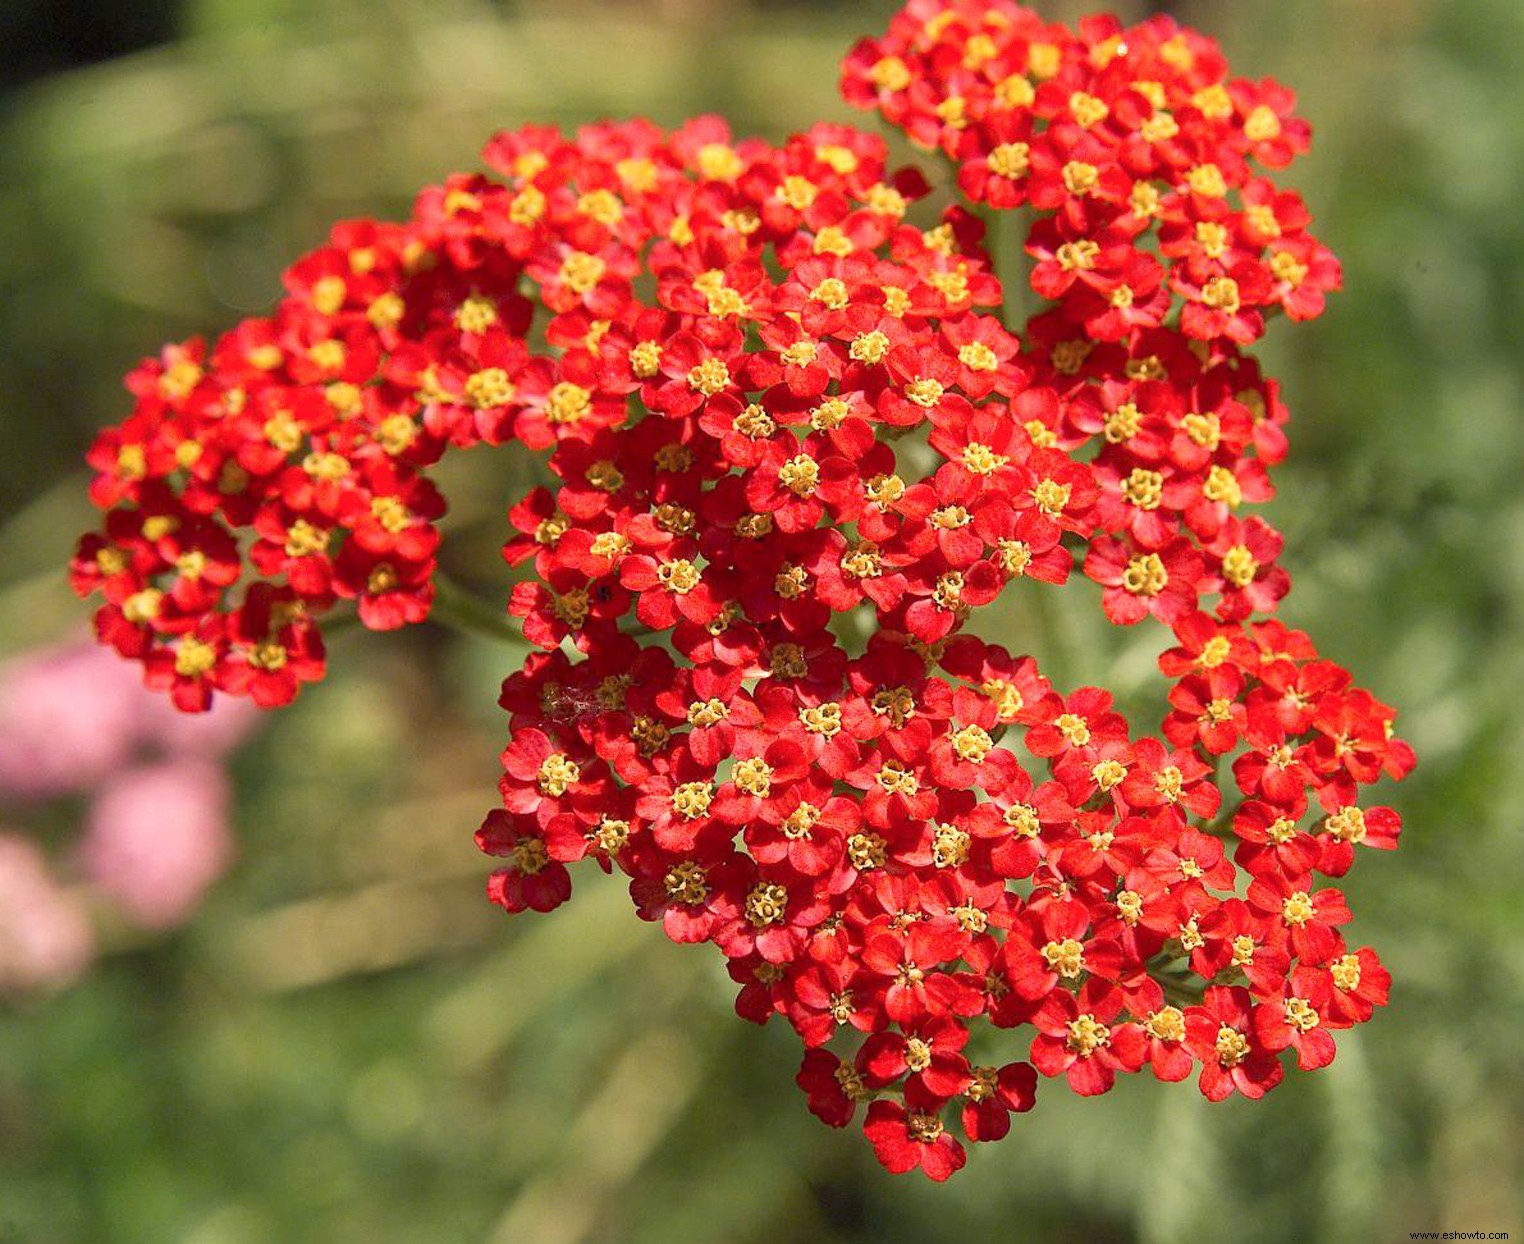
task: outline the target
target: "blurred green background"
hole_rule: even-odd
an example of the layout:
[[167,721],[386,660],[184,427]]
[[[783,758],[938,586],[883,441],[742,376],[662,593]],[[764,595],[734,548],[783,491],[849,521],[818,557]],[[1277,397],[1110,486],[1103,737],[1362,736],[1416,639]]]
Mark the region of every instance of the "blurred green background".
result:
[[[757,1241],[1381,1241],[1422,1229],[1524,1232],[1520,1152],[1524,1150],[1524,833],[1524,643],[1524,375],[1524,5],[1517,0],[1280,0],[1274,5],[1175,3],[1161,7],[1221,38],[1237,73],[1290,83],[1318,130],[1314,154],[1292,172],[1345,265],[1347,290],[1315,326],[1273,332],[1267,352],[1293,407],[1293,453],[1268,516],[1286,531],[1296,589],[1283,614],[1390,703],[1422,763],[1392,799],[1407,821],[1400,853],[1367,857],[1350,881],[1356,942],[1376,945],[1396,977],[1391,1009],[1341,1042],[1337,1063],[1250,1106],[1140,1079],[1087,1103],[1048,1083],[1036,1109],[949,1185],[883,1175],[863,1140],[816,1124],[793,1085],[798,1045],[786,1027],[739,1024],[717,955],[673,946],[633,917],[619,881],[578,874],[578,900],[550,916],[507,920],[480,897],[488,865],[469,840],[498,774],[497,682],[522,654],[433,630],[336,639],[332,673],[237,758],[240,860],[189,928],[167,938],[115,937],[111,953],[72,991],[0,1007],[0,1239],[9,1244],[491,1241],[495,1244],[723,1244]],[[778,136],[823,119],[862,121],[835,98],[836,60],[857,35],[881,30],[894,5],[723,0],[189,0],[5,2],[0,23],[0,656],[83,626],[59,570],[88,513],[79,461],[93,431],[126,411],[118,376],[165,340],[219,330],[277,297],[280,270],[342,215],[403,215],[416,187],[474,162],[490,131],[528,121],[724,112],[738,131]],[[1032,641],[1058,682],[1146,686],[1159,633],[1108,640],[1094,598],[1057,593],[1055,640]],[[462,578],[490,585],[502,507],[523,479],[508,457],[451,461],[446,560]],[[1019,601],[1005,621],[1014,648],[1030,618]]]

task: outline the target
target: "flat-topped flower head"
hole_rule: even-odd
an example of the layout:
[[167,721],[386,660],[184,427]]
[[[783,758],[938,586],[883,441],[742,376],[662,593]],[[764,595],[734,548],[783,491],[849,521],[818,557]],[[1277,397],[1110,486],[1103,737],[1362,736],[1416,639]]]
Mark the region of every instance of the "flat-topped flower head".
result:
[[[542,485],[510,507],[506,559],[520,569],[502,618],[536,650],[502,684],[509,721],[500,796],[477,841],[502,861],[488,892],[507,911],[549,910],[571,897],[570,865],[588,858],[627,877],[638,916],[724,955],[747,1019],[784,1015],[808,1050],[798,1080],[815,1115],[838,1127],[858,1117],[883,1164],[943,1180],[1032,1106],[1039,1074],[1090,1097],[1139,1070],[1250,1098],[1333,1057],[1334,1035],[1385,1003],[1388,978],[1370,950],[1348,951],[1343,894],[1326,886],[1368,848],[1395,846],[1401,822],[1359,789],[1413,767],[1387,708],[1295,632],[1268,620],[1290,588],[1279,534],[1252,510],[1271,497],[1289,413],[1248,349],[1273,318],[1313,319],[1340,276],[1300,200],[1271,179],[1309,143],[1285,89],[1233,77],[1214,43],[1162,16],[1129,28],[1103,17],[1066,29],[1009,0],[914,0],[844,62],[843,93],[952,162],[962,203],[931,212],[921,171],[890,168],[882,139],[823,124],[776,145],[737,137],[713,115],[668,132],[646,121],[502,132],[486,145],[487,174],[455,174],[421,193],[406,223],[347,222],[287,273],[288,297],[212,343],[170,347],[129,376],[133,411],[90,450],[103,528],[82,540],[70,571],[77,590],[101,595],[97,633],[190,711],[228,694],[281,705],[324,672],[323,625],[338,613],[385,630],[462,609],[437,572],[444,499],[428,476],[446,452],[507,443],[538,456]],[[1170,687],[1162,741],[1140,736],[1103,686],[1056,692],[1030,658],[979,637],[991,603],[1065,585],[1119,626],[1163,624],[1175,642],[1159,662]],[[984,234],[1019,207],[1042,311],[1012,333]],[[995,1066],[971,1065],[961,1051],[986,1022],[1003,1045]]]

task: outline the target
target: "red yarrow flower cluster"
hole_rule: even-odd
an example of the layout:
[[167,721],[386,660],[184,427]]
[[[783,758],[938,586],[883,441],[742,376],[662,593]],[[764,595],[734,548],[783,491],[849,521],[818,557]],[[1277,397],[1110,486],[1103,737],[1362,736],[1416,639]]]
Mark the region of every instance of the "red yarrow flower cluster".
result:
[[[797,1084],[828,1125],[859,1121],[884,1166],[944,1179],[965,1163],[964,1143],[1000,1139],[1049,1077],[1088,1097],[1144,1070],[1218,1098],[1267,1092],[1292,1058],[1306,1071],[1333,1059],[1333,1036],[1385,1004],[1389,978],[1373,951],[1345,943],[1349,909],[1337,887],[1361,847],[1394,847],[1400,819],[1360,791],[1413,766],[1386,706],[1271,615],[1288,589],[1280,533],[1245,508],[1268,499],[1288,417],[1277,386],[1244,351],[1275,312],[1310,319],[1338,266],[1308,235],[1301,201],[1251,170],[1284,166],[1308,141],[1282,87],[1234,81],[1211,42],[1160,17],[1131,30],[1094,18],[1071,33],[1013,4],[911,2],[882,39],[865,41],[846,59],[845,94],[959,162],[959,186],[983,212],[1030,206],[1034,289],[1057,304],[1016,335],[1004,326],[982,217],[958,205],[926,218],[922,174],[888,169],[881,139],[823,124],[778,146],[735,138],[712,116],[669,133],[643,122],[499,133],[484,151],[491,174],[460,174],[422,192],[406,225],[348,222],[286,274],[289,293],[271,317],[247,321],[211,347],[175,346],[131,375],[135,411],[91,450],[105,529],[82,540],[72,573],[80,592],[103,592],[97,632],[192,711],[222,692],[280,705],[323,671],[320,618],[345,600],[373,630],[419,621],[431,611],[443,500],[426,475],[447,448],[513,442],[543,454],[553,480],[511,507],[509,613],[538,650],[502,687],[509,728],[500,793],[477,842],[501,861],[488,894],[509,912],[560,906],[579,860],[625,874],[637,913],[678,942],[711,942],[726,959],[743,1018],[789,1023],[806,1049]],[[1173,636],[1159,663],[1170,687],[1161,738],[1138,737],[1103,687],[1055,690],[1031,657],[978,637],[977,614],[1021,580],[1064,585],[1077,564],[1118,626],[1156,617]]]
[[1178,328],[1191,340],[1251,343],[1263,333],[1268,312],[1303,321],[1321,314],[1327,293],[1340,287],[1340,267],[1330,252],[1307,233],[1310,216],[1299,195],[1279,189],[1263,170],[1280,170],[1309,148],[1310,127],[1293,114],[1295,96],[1276,82],[1229,78],[1227,62],[1214,42],[1162,15],[1129,29],[1110,16],[1087,17],[1074,32],[1007,0],[911,0],[882,39],[864,39],[847,58],[842,88],[849,103],[876,110],[923,148],[938,149],[958,164],[958,185],[969,199],[1001,210],[1028,205],[1038,212],[1026,248],[1037,261],[1032,286],[1058,304],[1053,314],[1094,341],[1123,341],[1136,329],[1157,327],[1178,311]]

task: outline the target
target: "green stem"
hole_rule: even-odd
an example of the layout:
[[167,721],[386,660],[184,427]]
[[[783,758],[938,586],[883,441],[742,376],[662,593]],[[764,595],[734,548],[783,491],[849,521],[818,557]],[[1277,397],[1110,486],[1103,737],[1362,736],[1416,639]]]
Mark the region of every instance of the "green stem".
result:
[[360,625],[359,613],[351,611],[330,617],[319,617],[316,621],[324,637],[354,629]]
[[436,570],[435,579],[436,593],[430,613],[432,619],[461,633],[495,641],[522,645],[523,637],[518,627],[511,622],[503,609],[479,598],[441,572]]
[[1012,333],[1024,329],[1027,313],[1020,259],[1021,248],[1017,230],[1018,221],[1016,212],[995,209],[982,203],[976,210],[985,223],[985,248],[990,257],[991,269],[1001,283],[1003,295],[1000,311],[1002,323]]

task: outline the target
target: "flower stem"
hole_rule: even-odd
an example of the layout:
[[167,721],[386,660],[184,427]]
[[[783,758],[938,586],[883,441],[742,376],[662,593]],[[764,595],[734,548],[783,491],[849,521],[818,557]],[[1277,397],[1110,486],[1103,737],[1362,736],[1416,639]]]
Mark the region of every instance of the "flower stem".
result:
[[990,259],[991,270],[1000,282],[1003,296],[999,311],[1002,322],[1009,331],[1016,332],[1023,328],[1027,317],[1020,261],[1020,245],[1016,230],[1016,213],[981,204],[978,211],[986,226],[984,245]]
[[429,618],[461,633],[495,641],[523,645],[523,637],[518,627],[511,622],[503,610],[473,594],[437,569],[434,578],[436,592]]

